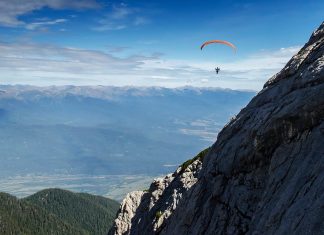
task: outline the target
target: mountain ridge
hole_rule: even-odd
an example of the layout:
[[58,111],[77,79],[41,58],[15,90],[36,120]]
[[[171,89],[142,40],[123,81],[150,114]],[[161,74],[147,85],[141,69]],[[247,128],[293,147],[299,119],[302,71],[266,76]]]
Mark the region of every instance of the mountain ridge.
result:
[[[0,168],[0,174],[3,178],[29,174],[40,175],[72,174],[77,175],[133,175],[144,174],[151,177],[167,173],[177,167],[164,167],[179,164],[202,148],[208,147],[216,137],[217,130],[244,104],[248,102],[255,93],[249,92],[227,91],[203,91],[199,92],[188,90],[179,92],[172,90],[151,91],[151,96],[141,96],[127,92],[123,96],[117,95],[111,100],[89,97],[87,93],[80,92],[84,96],[74,95],[63,95],[49,97],[40,92],[28,91],[20,93],[19,87],[9,92],[15,98],[0,98],[0,150],[2,157]],[[90,192],[102,194],[103,187],[98,190],[91,187]],[[0,184],[0,191],[6,191],[9,189]],[[38,188],[51,187],[56,184],[42,185]],[[85,188],[77,188],[81,191],[90,191]],[[14,189],[8,192],[17,195]]]
[[215,87],[199,87],[187,86],[171,88],[154,86],[141,87],[139,86],[99,86],[76,86],[72,85],[66,86],[47,86],[17,85],[0,85],[0,99],[9,98],[26,98],[34,93],[38,95],[43,95],[47,97],[51,97],[58,96],[56,97],[77,96],[84,97],[101,99],[114,101],[116,98],[126,96],[163,96],[165,92],[170,93],[178,94],[181,92],[194,92],[198,94],[201,92],[242,92],[257,93],[253,90],[243,89],[242,90],[236,89],[225,88]]

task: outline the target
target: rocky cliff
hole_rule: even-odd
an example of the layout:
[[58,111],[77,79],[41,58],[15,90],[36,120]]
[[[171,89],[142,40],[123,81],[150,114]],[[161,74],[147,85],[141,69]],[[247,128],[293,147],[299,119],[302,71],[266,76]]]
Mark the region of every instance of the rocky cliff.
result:
[[205,234],[324,234],[324,83],[324,23],[322,23],[302,49],[287,64],[282,70],[268,81],[261,92],[233,119],[229,122],[219,134],[216,143],[207,151],[164,178],[155,180],[147,191],[130,193],[123,201],[117,218],[110,234]]

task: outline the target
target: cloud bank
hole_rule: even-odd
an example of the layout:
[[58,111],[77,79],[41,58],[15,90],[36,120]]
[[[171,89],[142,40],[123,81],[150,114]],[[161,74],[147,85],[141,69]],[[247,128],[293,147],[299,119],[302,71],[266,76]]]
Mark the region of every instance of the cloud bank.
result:
[[222,69],[220,74],[216,75],[214,71],[214,62],[202,62],[190,60],[179,60],[165,59],[158,53],[150,55],[131,55],[127,57],[119,57],[107,52],[67,47],[62,47],[49,45],[20,43],[0,43],[0,60],[1,84],[26,84],[43,86],[50,85],[106,85],[123,86],[127,85],[140,86],[151,86],[174,87],[184,86],[188,85],[202,87],[218,87],[238,89],[250,89],[257,90],[261,89],[265,81],[280,70],[288,61],[300,48],[299,46],[279,49],[275,51],[263,51],[243,59],[228,63],[217,63]]

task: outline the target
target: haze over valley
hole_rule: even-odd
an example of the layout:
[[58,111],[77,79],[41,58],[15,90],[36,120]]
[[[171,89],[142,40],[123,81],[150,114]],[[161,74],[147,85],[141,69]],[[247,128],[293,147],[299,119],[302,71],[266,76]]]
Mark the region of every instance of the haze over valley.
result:
[[18,196],[25,196],[47,187],[57,187],[109,196],[120,201],[125,194],[133,189],[144,189],[154,177],[171,172],[184,161],[197,154],[200,150],[209,146],[215,141],[219,130],[254,96],[255,92],[210,88],[194,88],[188,87],[173,89],[153,87],[105,87],[101,86],[85,87],[72,86],[46,87],[20,86],[0,86],[0,123],[1,127],[0,138],[0,150],[2,154],[0,169],[1,181],[0,190]]

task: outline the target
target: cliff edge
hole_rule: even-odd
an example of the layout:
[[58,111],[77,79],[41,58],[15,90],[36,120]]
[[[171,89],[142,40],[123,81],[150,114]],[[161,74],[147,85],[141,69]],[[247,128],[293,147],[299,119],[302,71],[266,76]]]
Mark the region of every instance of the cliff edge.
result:
[[123,201],[113,227],[108,234],[165,234],[169,235],[190,234],[254,234],[324,234],[324,76],[324,23],[322,23],[302,49],[293,57],[281,71],[270,79],[256,97],[233,119],[229,122],[219,134],[216,142],[211,148],[181,167],[174,173],[153,182],[149,190],[129,194]]

